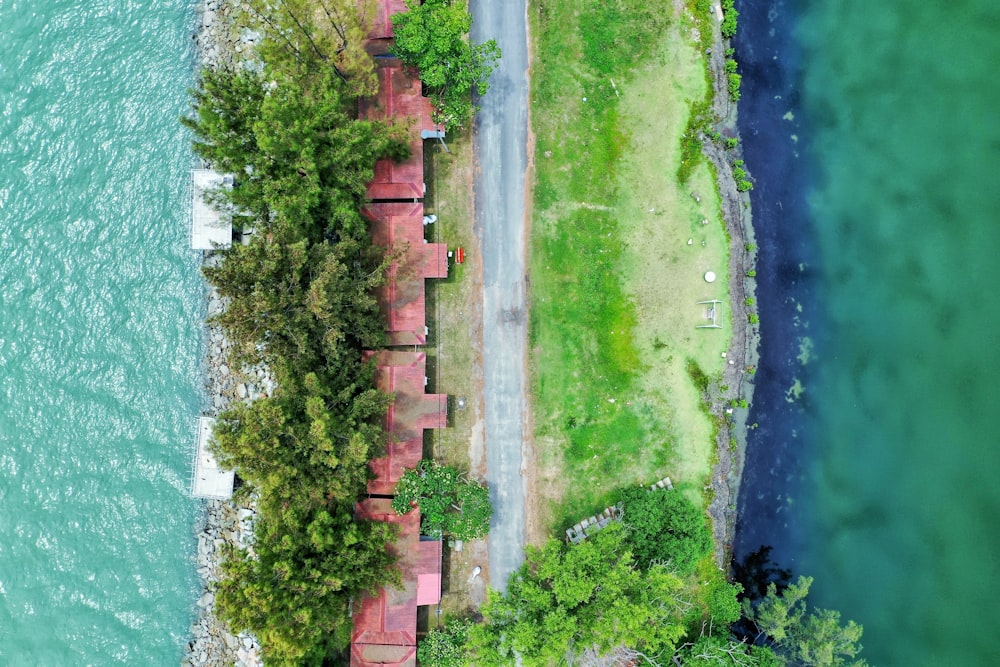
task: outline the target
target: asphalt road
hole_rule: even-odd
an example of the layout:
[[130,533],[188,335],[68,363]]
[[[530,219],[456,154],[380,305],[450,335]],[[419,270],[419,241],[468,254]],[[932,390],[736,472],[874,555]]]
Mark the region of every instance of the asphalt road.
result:
[[522,563],[525,538],[525,481],[521,473],[526,425],[527,354],[525,180],[527,165],[527,41],[525,0],[470,0],[472,19],[471,38],[478,43],[494,38],[502,50],[502,59],[491,77],[489,91],[480,101],[474,130],[475,176],[475,229],[481,246],[483,271],[483,366],[487,479],[494,511],[489,538],[490,586],[504,592],[509,575]]

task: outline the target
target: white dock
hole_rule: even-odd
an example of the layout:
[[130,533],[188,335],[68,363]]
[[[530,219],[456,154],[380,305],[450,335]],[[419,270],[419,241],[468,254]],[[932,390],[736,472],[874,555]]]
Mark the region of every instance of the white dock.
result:
[[191,237],[192,249],[199,250],[211,250],[217,248],[227,248],[231,246],[233,234],[231,215],[221,213],[205,201],[205,193],[223,187],[231,187],[233,182],[232,176],[220,174],[212,170],[204,169],[196,169],[191,171],[193,184]]
[[227,499],[232,496],[235,476],[234,472],[222,469],[210,451],[208,445],[212,437],[213,428],[216,420],[211,417],[199,417],[198,422],[198,445],[192,484],[192,496],[209,499]]

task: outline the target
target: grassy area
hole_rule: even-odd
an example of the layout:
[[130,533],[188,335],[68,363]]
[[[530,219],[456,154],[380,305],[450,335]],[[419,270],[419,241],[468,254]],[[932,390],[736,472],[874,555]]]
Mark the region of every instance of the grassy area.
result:
[[[451,250],[462,246],[471,259],[463,265],[451,264],[448,279],[427,281],[427,319],[430,330],[427,347],[429,390],[450,395],[449,428],[427,431],[424,455],[469,473],[479,480],[485,479],[482,414],[478,399],[481,389],[481,361],[473,341],[481,337],[481,322],[479,262],[475,260],[476,246],[473,229],[472,156],[470,132],[451,132],[447,151],[439,144],[426,143],[425,164],[426,195],[425,212],[438,214],[438,221],[428,229],[428,241],[447,243]],[[453,615],[461,615],[485,601],[485,572],[481,578],[470,580],[469,574],[476,564],[486,569],[486,542],[482,540],[464,545],[462,552],[446,547],[444,556],[442,615],[431,614],[428,619],[431,628]]]
[[[705,98],[706,82],[695,26],[687,14],[675,14],[671,1],[539,0],[532,14],[535,60],[532,73],[532,122],[536,136],[534,209],[531,246],[532,314],[530,340],[532,360],[539,521],[556,530],[605,505],[616,487],[669,475],[699,495],[710,468],[712,423],[700,408],[700,395],[686,370],[691,358],[709,375],[719,374],[728,330],[694,329],[706,321],[699,300],[726,299],[726,239],[713,180],[703,160],[683,186],[676,179],[690,106]],[[711,286],[702,279],[708,269],[718,277]]]

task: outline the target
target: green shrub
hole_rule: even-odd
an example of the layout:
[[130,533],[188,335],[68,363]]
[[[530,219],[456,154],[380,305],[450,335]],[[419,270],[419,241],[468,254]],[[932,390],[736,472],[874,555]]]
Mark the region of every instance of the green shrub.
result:
[[640,487],[619,491],[619,501],[622,506],[622,522],[626,528],[626,543],[630,548],[637,564],[644,569],[656,563],[669,563],[681,576],[693,572],[697,562],[710,553],[712,542],[705,514],[677,490],[656,488],[652,490]]

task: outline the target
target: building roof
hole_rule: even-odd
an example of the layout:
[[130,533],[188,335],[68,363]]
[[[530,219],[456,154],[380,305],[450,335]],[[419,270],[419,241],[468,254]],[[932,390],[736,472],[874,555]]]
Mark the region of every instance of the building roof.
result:
[[377,353],[366,353],[367,357],[375,356],[377,367],[376,383],[379,389],[394,395],[394,400],[387,413],[384,424],[390,438],[386,455],[372,461],[370,465],[375,475],[368,485],[368,492],[374,494],[392,494],[405,468],[413,468],[423,455],[423,431],[432,428],[444,428],[447,423],[447,395],[425,394],[426,353],[420,352],[381,351]]
[[191,237],[192,249],[201,250],[210,250],[217,247],[229,248],[232,242],[232,223],[229,215],[223,215],[205,200],[206,193],[225,187],[232,187],[232,177],[206,169],[196,169],[191,171],[192,177],[192,216]]
[[432,120],[433,106],[429,99],[422,95],[422,85],[415,69],[403,66],[391,58],[388,63],[377,69],[379,87],[377,95],[362,100],[359,104],[359,117],[370,120],[395,120],[409,124],[410,154],[407,159],[398,162],[388,159],[376,161],[374,178],[369,185],[368,196],[370,200],[418,200],[424,198],[423,143],[421,132],[439,129]]
[[421,539],[418,544],[417,585],[417,606],[421,606],[440,603],[441,598],[441,591],[442,573],[441,569],[442,557],[442,540]]
[[448,266],[447,245],[427,243],[424,237],[423,212],[421,204],[380,203],[369,205],[364,211],[370,222],[373,244],[406,251],[390,268],[386,284],[377,290],[376,294],[386,322],[390,345],[424,345],[426,341],[426,297],[425,278],[447,278]]
[[402,588],[384,587],[377,596],[364,595],[356,607],[353,618],[351,667],[366,667],[370,665],[410,665],[416,646],[416,611],[422,600],[430,600],[427,605],[440,601],[441,555],[441,540],[421,540],[419,533],[420,516],[418,509],[401,516],[396,514],[388,498],[368,498],[357,505],[357,514],[360,519],[387,522],[399,526],[397,540],[388,547],[397,556],[402,578]]
[[393,28],[391,18],[393,15],[407,10],[404,0],[374,0],[375,9],[373,26],[368,35],[369,39],[387,39],[393,37]]
[[198,436],[196,457],[192,483],[192,495],[199,498],[220,499],[227,499],[232,496],[235,477],[234,471],[224,469],[219,466],[214,456],[209,449],[209,445],[216,420],[210,417],[200,417],[197,424]]

